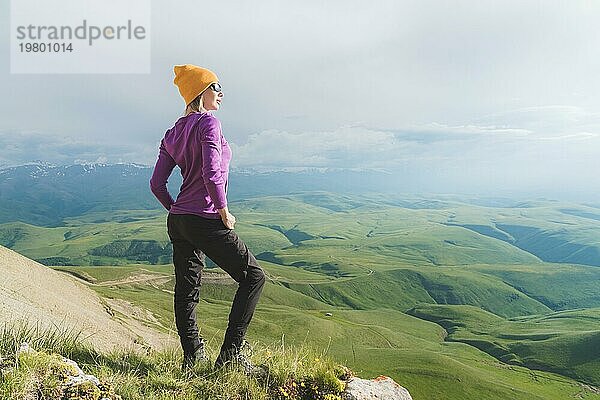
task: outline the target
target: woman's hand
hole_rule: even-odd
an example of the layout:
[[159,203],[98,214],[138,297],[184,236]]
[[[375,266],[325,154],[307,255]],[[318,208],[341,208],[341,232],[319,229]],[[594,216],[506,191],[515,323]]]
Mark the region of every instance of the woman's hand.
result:
[[224,207],[226,208],[216,210],[220,213],[221,219],[225,226],[229,229],[234,229],[234,227],[236,220],[234,216],[228,211],[227,207]]
[[230,213],[228,211],[224,218],[222,215],[222,220],[225,225],[228,229],[234,229],[234,225],[236,221],[235,217]]

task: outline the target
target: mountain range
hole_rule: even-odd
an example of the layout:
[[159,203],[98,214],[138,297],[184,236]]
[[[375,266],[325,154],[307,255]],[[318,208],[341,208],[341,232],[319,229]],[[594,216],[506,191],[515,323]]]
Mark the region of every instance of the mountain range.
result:
[[[131,163],[115,164],[88,164],[56,165],[39,162],[0,169],[0,223],[18,221],[44,226],[59,226],[64,218],[97,211],[120,210],[147,210],[160,209],[160,205],[151,194],[148,183],[152,173],[153,167]],[[365,170],[308,169],[297,171],[281,171],[259,172],[248,170],[231,171],[228,198],[232,201],[260,196],[283,195],[308,191],[325,191],[347,195],[375,193],[391,194],[408,193],[402,184],[402,178],[382,171]],[[487,206],[506,207],[518,206],[518,201],[511,198],[491,197],[474,195],[455,197],[471,204]],[[181,183],[181,176],[176,167],[168,184],[170,192],[175,196]],[[429,204],[435,208],[435,201]],[[422,207],[426,201],[416,206]]]

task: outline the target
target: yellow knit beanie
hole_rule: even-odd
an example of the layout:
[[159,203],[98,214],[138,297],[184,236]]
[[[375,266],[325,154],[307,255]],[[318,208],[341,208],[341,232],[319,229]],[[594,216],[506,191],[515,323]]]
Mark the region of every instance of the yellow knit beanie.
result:
[[185,100],[186,106],[190,103],[213,83],[218,82],[218,78],[214,72],[204,68],[189,64],[183,65],[174,65],[174,71],[175,75],[174,84],[178,86],[179,91],[184,100]]

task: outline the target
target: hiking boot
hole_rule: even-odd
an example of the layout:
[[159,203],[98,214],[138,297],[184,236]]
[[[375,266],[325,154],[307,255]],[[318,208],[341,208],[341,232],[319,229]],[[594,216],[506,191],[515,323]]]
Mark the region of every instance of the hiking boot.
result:
[[243,353],[243,351],[248,349],[249,346],[246,341],[239,347],[233,345],[228,348],[222,349],[215,362],[215,369],[219,369],[227,365],[243,368],[242,369],[247,376],[264,377],[267,373],[263,367],[255,366],[250,360],[248,356]]
[[199,362],[208,362],[209,360],[206,354],[205,349],[205,341],[202,339],[198,348],[194,352],[190,354],[184,354],[182,366],[182,370],[187,370],[192,368]]

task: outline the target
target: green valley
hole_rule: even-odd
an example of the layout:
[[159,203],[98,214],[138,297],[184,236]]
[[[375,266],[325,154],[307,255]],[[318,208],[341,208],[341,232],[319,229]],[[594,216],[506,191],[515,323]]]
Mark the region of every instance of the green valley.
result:
[[[600,291],[600,228],[592,206],[546,201],[513,204],[491,204],[459,196],[343,195],[326,192],[309,192],[278,196],[264,196],[237,200],[229,205],[237,220],[236,230],[260,261],[269,279],[248,336],[252,341],[266,343],[311,344],[365,376],[389,375],[409,389],[415,399],[600,399],[600,367],[598,363]],[[165,227],[166,212],[157,210],[93,211],[64,219],[61,224],[46,227],[16,222],[0,223],[0,243],[34,259],[75,276],[99,293],[113,313],[174,335],[171,251]],[[236,285],[210,261],[205,270],[198,316],[203,334],[213,347],[219,344]]]

